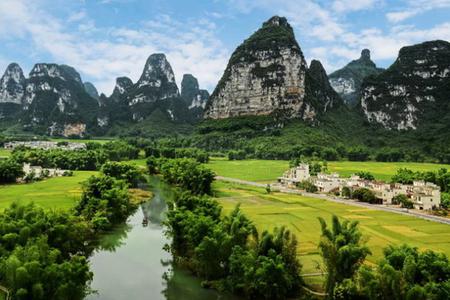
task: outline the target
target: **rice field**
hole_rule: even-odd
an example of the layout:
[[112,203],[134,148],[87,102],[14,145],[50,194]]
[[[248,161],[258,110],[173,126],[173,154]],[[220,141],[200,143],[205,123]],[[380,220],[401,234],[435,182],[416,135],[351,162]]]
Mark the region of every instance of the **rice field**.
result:
[[215,182],[214,186],[217,199],[222,206],[225,214],[230,212],[238,203],[240,207],[255,224],[259,230],[270,230],[275,227],[286,226],[298,237],[299,242],[298,251],[304,268],[304,272],[309,273],[317,272],[317,265],[321,263],[320,257],[317,248],[321,233],[318,218],[319,216],[330,222],[333,213],[342,219],[352,221],[358,221],[362,232],[372,253],[368,259],[368,263],[374,263],[382,257],[382,250],[389,244],[397,245],[406,243],[423,250],[428,249],[445,253],[450,256],[450,226],[416,218],[382,211],[336,203],[320,199],[288,194],[277,193],[267,194],[264,189],[223,182]]
[[[207,166],[221,176],[259,182],[272,182],[277,180],[277,177],[281,176],[289,167],[289,162],[280,160],[248,160],[230,161],[224,158],[212,158]],[[394,162],[390,163],[382,162],[362,162],[337,161],[333,162],[328,162],[328,172],[338,172],[342,177],[347,177],[359,171],[364,171],[372,173],[376,179],[381,180],[389,181],[399,168],[407,168],[416,171],[435,171],[444,168],[450,169],[450,165],[425,163]]]
[[98,172],[92,171],[74,171],[74,175],[70,177],[59,177],[49,178],[41,181],[25,184],[0,185],[0,211],[4,209],[14,202],[26,203],[33,202],[45,208],[56,208],[69,209],[79,200],[81,193],[81,183]]

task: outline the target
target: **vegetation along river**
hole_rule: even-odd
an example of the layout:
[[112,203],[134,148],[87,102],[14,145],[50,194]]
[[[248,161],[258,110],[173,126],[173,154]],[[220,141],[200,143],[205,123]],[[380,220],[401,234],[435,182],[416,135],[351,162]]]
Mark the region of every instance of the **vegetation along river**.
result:
[[[142,204],[140,208],[128,219],[127,223],[120,226],[102,238],[100,247],[95,251],[90,260],[94,277],[91,287],[97,292],[86,298],[90,300],[147,299],[155,300],[162,299],[202,299],[211,300],[215,299],[230,300],[235,298],[219,294],[214,291],[201,288],[199,280],[185,271],[172,266],[170,254],[162,249],[168,241],[164,234],[164,229],[162,224],[167,208],[166,202],[172,195],[170,187],[156,178],[151,178],[149,188],[154,194],[154,198]],[[145,218],[149,221],[147,225],[142,222]]]

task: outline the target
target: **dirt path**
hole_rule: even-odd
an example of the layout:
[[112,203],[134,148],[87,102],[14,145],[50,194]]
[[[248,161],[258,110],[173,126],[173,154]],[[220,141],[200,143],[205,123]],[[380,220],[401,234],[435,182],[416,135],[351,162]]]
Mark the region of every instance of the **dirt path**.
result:
[[[277,191],[282,193],[295,194],[308,197],[321,199],[338,203],[355,206],[385,211],[419,218],[431,221],[445,224],[450,225],[450,219],[442,217],[430,215],[411,210],[393,207],[372,204],[330,196],[322,194],[317,194],[304,192],[299,190],[282,187],[277,185],[271,184],[272,191]],[[218,176],[214,177],[218,180],[252,186],[264,188],[268,185],[267,184],[233,178]]]

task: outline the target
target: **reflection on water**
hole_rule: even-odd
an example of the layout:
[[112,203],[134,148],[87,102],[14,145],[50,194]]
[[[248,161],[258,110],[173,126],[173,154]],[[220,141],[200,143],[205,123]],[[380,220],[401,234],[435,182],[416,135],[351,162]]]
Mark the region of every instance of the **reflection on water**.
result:
[[168,241],[164,234],[164,230],[162,225],[167,209],[166,201],[174,197],[171,188],[155,178],[150,179],[149,188],[154,194],[154,198],[150,201],[145,203],[128,219],[127,223],[117,227],[101,239],[100,245],[94,252],[90,259],[91,268],[94,273],[92,288],[98,292],[87,297],[87,299],[106,299],[110,300],[121,299],[149,299],[153,300],[164,299],[205,299],[209,300],[222,299],[233,299],[219,294],[214,291],[202,289],[199,280],[186,272],[172,267],[170,254],[163,250],[163,247]]

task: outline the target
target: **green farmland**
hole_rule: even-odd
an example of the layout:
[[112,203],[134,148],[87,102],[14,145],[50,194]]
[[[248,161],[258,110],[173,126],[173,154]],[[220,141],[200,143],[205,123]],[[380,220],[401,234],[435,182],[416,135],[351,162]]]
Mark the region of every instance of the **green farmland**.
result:
[[[288,161],[276,160],[249,160],[231,161],[221,158],[213,158],[207,166],[221,176],[235,178],[252,181],[263,182],[267,182],[274,181],[286,171],[289,167]],[[328,162],[328,168],[329,172],[337,172],[344,177],[359,171],[366,171],[372,173],[376,179],[389,181],[399,168],[408,168],[415,171],[435,171],[441,168],[446,168],[450,169],[450,165],[423,163],[418,163],[396,162],[391,163],[379,162],[359,162],[338,161],[334,162]]]
[[320,257],[317,248],[320,237],[320,225],[317,219],[319,216],[330,222],[333,213],[343,219],[359,222],[363,233],[373,254],[369,257],[368,262],[373,263],[380,259],[382,255],[382,249],[389,244],[399,244],[406,243],[421,249],[430,249],[450,254],[450,226],[416,218],[382,211],[336,203],[325,200],[294,195],[275,193],[269,195],[262,189],[224,182],[216,182],[214,185],[217,199],[224,209],[224,213],[228,213],[240,202],[242,210],[255,222],[259,230],[268,229],[285,225],[295,233],[299,241],[298,251],[306,273],[318,272],[315,268],[316,262],[320,262]]
[[268,182],[275,181],[280,176],[289,168],[289,164],[287,161],[275,160],[236,160],[232,161],[222,158],[212,158],[207,166],[214,171],[217,175],[245,180],[261,182]]
[[101,139],[94,139],[96,138],[90,139],[76,139],[58,138],[52,138],[49,140],[56,142],[64,142],[81,143],[85,143],[94,142],[104,144],[112,141],[115,139],[105,139],[107,138]]
[[5,157],[9,157],[11,155],[11,151],[3,148],[0,148],[0,158]]
[[32,202],[47,208],[61,208],[66,209],[71,208],[78,199],[81,194],[81,187],[80,183],[84,181],[92,175],[96,174],[96,172],[90,171],[75,171],[74,176],[68,177],[57,177],[27,184],[17,184],[0,186],[0,210],[2,210],[9,206],[13,201],[27,202],[25,203]]

